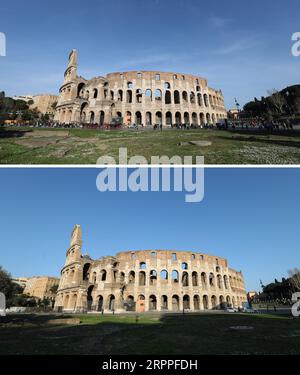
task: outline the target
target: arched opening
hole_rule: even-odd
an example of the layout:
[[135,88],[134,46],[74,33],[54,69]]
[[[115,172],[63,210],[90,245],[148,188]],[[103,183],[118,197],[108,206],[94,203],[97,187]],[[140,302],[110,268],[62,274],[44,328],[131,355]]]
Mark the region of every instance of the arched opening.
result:
[[147,126],[151,126],[152,124],[152,116],[151,112],[147,112],[146,115],[146,124]]
[[180,104],[180,96],[179,91],[175,90],[174,93],[174,104]]
[[194,310],[200,310],[200,299],[199,295],[195,295],[193,299]]
[[145,286],[146,284],[146,273],[144,271],[140,271],[139,274],[139,285],[141,286]]
[[182,270],[188,270],[188,264],[185,262],[184,261],[181,265]]
[[160,274],[161,282],[163,283],[167,283],[168,279],[168,272],[166,270],[162,270]]
[[210,273],[209,278],[209,283],[210,287],[214,287],[215,285],[215,277],[213,273]]
[[90,124],[94,124],[95,120],[95,114],[92,110],[90,113],[90,121],[89,119]]
[[69,299],[70,299],[69,295],[66,295],[64,299],[64,309],[68,309],[69,305]]
[[136,92],[136,103],[140,103],[138,104],[142,103],[142,91],[141,89],[137,89]]
[[204,290],[207,286],[207,282],[206,273],[204,272],[201,273],[201,279],[202,287]]
[[189,285],[188,274],[187,272],[183,272],[182,279],[182,286],[184,287],[188,287]]
[[101,296],[98,296],[98,298],[97,311],[100,312],[103,310],[104,306],[104,301],[103,296],[99,295]]
[[87,299],[87,310],[90,311],[92,310],[93,300],[92,294],[94,287],[93,285],[88,288]]
[[144,262],[140,262],[140,266],[139,264],[140,269],[146,269],[146,263]]
[[128,83],[127,81],[127,88],[132,89],[133,87],[133,83],[129,81]]
[[186,91],[183,91],[182,94],[183,103],[187,104],[188,102],[188,95]]
[[70,304],[71,302],[70,309],[71,310],[75,311],[76,310],[77,298],[77,294],[74,294],[71,298]]
[[129,295],[126,300],[125,304],[123,305],[126,307],[126,311],[136,311],[136,304],[134,300],[134,297],[131,295]]
[[155,295],[151,295],[149,298],[149,310],[152,311],[158,310],[157,309],[157,300]]
[[172,272],[172,283],[174,284],[178,284],[179,282],[179,275],[178,271],[174,270]]
[[159,89],[157,89],[155,93],[155,100],[158,101],[162,101],[162,91]]
[[134,271],[130,271],[128,279],[128,283],[130,284],[134,284],[135,282],[135,273]]
[[227,295],[226,300],[227,307],[231,307],[231,303],[230,296],[228,296]]
[[122,103],[123,99],[123,90],[119,90],[118,93],[118,101],[121,101]]
[[219,298],[219,305],[220,309],[225,310],[226,308],[225,300],[223,296],[221,295]]
[[126,125],[130,125],[132,122],[132,116],[131,112],[127,111],[125,115],[124,122]]
[[166,89],[170,89],[171,87],[170,83],[169,82],[165,82],[164,87]]
[[217,305],[217,298],[214,294],[211,298],[211,301],[212,309],[216,309]]
[[158,125],[162,125],[162,113],[160,112],[156,112],[156,124]]
[[179,296],[177,295],[173,295],[172,300],[172,310],[175,311],[179,311],[180,306],[179,305]]
[[95,89],[93,91],[93,97],[95,100],[98,96],[98,91],[99,90]]
[[92,279],[92,283],[96,284],[97,279],[97,275],[96,272],[93,272]]
[[115,297],[114,295],[110,295],[109,298],[109,304],[108,308],[110,311],[114,311],[115,309]]
[[221,289],[222,289],[222,277],[219,273],[217,276],[217,280],[218,288]]
[[176,125],[180,125],[181,123],[181,113],[180,112],[176,112],[175,117],[175,121]]
[[167,112],[166,115],[166,124],[167,126],[171,126],[172,124],[172,114],[171,112]]
[[168,310],[168,297],[166,295],[162,295],[161,300],[161,310]]
[[105,116],[105,112],[104,111],[100,111],[99,125],[100,123],[101,127],[104,123]]
[[198,273],[194,271],[192,274],[192,284],[194,287],[198,286]]
[[197,96],[198,105],[202,107],[203,105],[203,101],[202,94],[198,93]]
[[195,94],[196,93],[192,92],[190,94],[190,102],[191,104],[195,104]]
[[165,104],[168,105],[172,104],[171,101],[171,93],[168,89],[165,93]]
[[157,281],[157,272],[155,270],[151,270],[150,273],[150,285],[156,285]]
[[194,127],[198,126],[198,120],[197,115],[198,114],[194,113],[192,115],[192,122],[193,126],[196,126]]
[[137,111],[139,112],[136,112],[136,122],[135,120],[136,125],[140,125],[138,126],[142,125],[142,116],[141,112]]
[[216,119],[215,114],[212,114],[212,122],[215,126],[216,122]]
[[203,306],[204,310],[208,310],[209,308],[208,297],[209,296],[205,295],[203,297]]
[[84,91],[85,83],[80,83],[77,87],[77,97],[81,98],[82,97],[84,96]]
[[211,117],[209,113],[206,115],[206,118],[207,124],[211,124]]
[[90,274],[90,270],[91,264],[90,263],[86,263],[83,268],[83,281],[88,281],[89,279]]
[[209,105],[208,101],[208,97],[207,94],[204,94],[204,103],[207,108]]
[[139,312],[141,313],[145,312],[145,296],[143,295],[139,295],[138,297],[136,309],[138,313]]
[[132,103],[132,91],[131,90],[127,90],[127,103]]
[[107,277],[107,271],[103,269],[102,271],[101,269],[100,276],[100,280],[102,281],[106,281]]
[[146,102],[147,101],[152,101],[152,91],[151,89],[147,89],[145,93]]
[[184,295],[183,300],[183,308],[186,309],[190,309],[190,297],[188,295]]
[[113,101],[114,101],[114,91],[110,91],[110,100]]
[[205,117],[204,113],[200,113],[200,125],[203,126],[205,125]]
[[191,124],[190,123],[190,119],[189,114],[190,113],[186,112],[184,114],[184,123],[187,125]]
[[83,103],[81,106],[80,114],[80,118],[81,122],[85,123],[86,121],[86,110],[88,106],[88,103]]

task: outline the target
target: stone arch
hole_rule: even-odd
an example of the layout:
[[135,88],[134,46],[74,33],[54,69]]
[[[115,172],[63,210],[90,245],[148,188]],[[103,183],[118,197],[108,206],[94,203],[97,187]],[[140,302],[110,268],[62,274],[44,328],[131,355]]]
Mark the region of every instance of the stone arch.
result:
[[155,295],[150,295],[149,300],[149,310],[152,311],[156,311],[157,309],[157,299]]
[[203,126],[205,125],[205,114],[201,112],[200,115],[200,125]]
[[139,286],[145,286],[146,284],[146,273],[144,271],[140,271],[139,274]]
[[179,283],[179,272],[177,270],[173,270],[172,273],[172,283],[177,284]]
[[162,101],[162,91],[159,89],[158,88],[155,92],[155,100],[158,101]]
[[91,311],[92,310],[93,302],[93,298],[92,294],[94,289],[94,285],[93,285],[88,288],[87,297],[87,311]]
[[93,98],[96,99],[98,98],[98,89],[95,88],[93,91]]
[[140,262],[139,267],[141,269],[145,270],[147,267],[146,263],[144,262]]
[[64,305],[64,309],[68,309],[69,305],[69,302],[70,298],[69,294],[66,294],[64,297],[64,303],[63,301]]
[[137,111],[135,117],[135,123],[138,125],[142,125],[142,115],[140,111]]
[[229,294],[226,298],[226,303],[229,308],[231,305],[231,300]]
[[195,93],[192,91],[190,94],[190,102],[191,104],[195,104],[196,103],[195,98]]
[[162,295],[161,298],[161,310],[168,310],[168,297],[166,295]]
[[171,126],[172,124],[172,114],[170,111],[166,113],[166,124],[167,126]]
[[130,104],[132,103],[132,90],[127,90],[126,97],[126,102]]
[[85,83],[82,82],[78,84],[77,89],[77,97],[82,97],[84,93]]
[[105,119],[105,112],[104,111],[100,111],[99,125],[100,123],[101,127],[104,123]]
[[225,304],[225,300],[223,295],[222,294],[219,298],[219,305],[220,309],[224,309],[223,310],[226,308]]
[[169,82],[165,82],[164,87],[166,89],[171,89],[171,86]]
[[156,111],[156,124],[158,125],[162,125],[162,114],[159,110],[157,113]]
[[179,301],[179,296],[177,295],[173,295],[172,298],[172,310],[175,311],[179,311],[180,306]]
[[201,108],[203,105],[203,100],[202,95],[203,94],[199,93],[198,92],[197,97],[198,104]]
[[170,105],[172,104],[171,93],[168,89],[165,93],[165,103],[166,105]]
[[195,310],[200,310],[200,299],[199,295],[194,295],[193,300],[194,311]]
[[152,113],[150,112],[146,112],[146,124],[147,126],[151,126],[152,124]]
[[201,278],[202,288],[205,289],[206,289],[207,285],[207,277],[205,272],[202,272],[201,274]]
[[215,126],[216,122],[216,118],[215,114],[212,114],[212,122]]
[[142,96],[143,98],[142,94],[142,90],[141,89],[137,89],[136,92],[136,102],[137,104],[141,104],[142,102]]
[[184,115],[184,124],[188,125],[189,123],[190,125],[190,116],[188,112],[185,112]]
[[151,89],[147,89],[145,93],[146,101],[152,101],[152,91]]
[[183,298],[183,308],[186,309],[190,309],[190,299],[189,295],[184,295]]
[[145,296],[143,295],[139,295],[137,300],[136,311],[141,313],[145,312]]
[[87,281],[89,280],[90,272],[91,263],[86,263],[85,265],[84,263],[83,270],[83,281]]
[[211,287],[215,287],[215,275],[212,273],[210,273],[209,276],[209,284]]
[[107,277],[107,271],[104,269],[103,268],[100,272],[100,281],[106,281]]
[[77,294],[73,294],[70,300],[70,305],[69,309],[74,311],[76,310],[77,298]]
[[118,90],[118,101],[121,101],[122,103],[123,99],[123,90]]
[[115,297],[114,295],[110,295],[108,298],[108,308],[110,311],[114,311],[115,309]]
[[180,94],[178,90],[175,90],[174,93],[174,104],[180,104]]
[[198,126],[198,117],[196,113],[194,111],[192,114],[192,122],[193,126]]
[[95,120],[95,115],[94,111],[90,111],[89,118],[89,122],[90,124],[94,124]]
[[104,299],[102,295],[100,295],[96,298],[98,298],[97,309],[97,311],[102,311],[104,307]]
[[184,261],[181,265],[181,269],[184,270],[188,270],[188,264],[185,262]]
[[151,270],[150,273],[150,285],[156,285],[157,283],[157,272],[155,270]]
[[208,101],[208,97],[207,94],[204,94],[203,99],[204,99],[204,103],[205,107],[208,107],[209,105]]
[[183,272],[182,277],[182,286],[184,287],[188,287],[189,285],[188,272]]
[[219,289],[222,289],[222,277],[219,273],[217,276],[217,284]]
[[214,294],[211,298],[211,301],[212,309],[216,309],[217,307],[217,298]]
[[175,117],[175,122],[178,126],[179,125],[182,123],[181,114],[180,112],[176,112]]
[[182,92],[182,97],[183,103],[186,103],[187,105],[188,101],[188,93],[185,91]]
[[205,295],[203,297],[203,306],[204,310],[208,310],[209,308],[209,302],[208,297],[209,296]]
[[162,280],[163,280],[167,281],[168,279],[168,271],[166,270],[162,270],[160,274],[161,281]]
[[198,286],[198,274],[195,270],[193,273],[192,271],[192,286],[194,287]]
[[135,282],[135,273],[134,271],[130,271],[129,274],[128,279],[128,283],[130,284],[134,284]]

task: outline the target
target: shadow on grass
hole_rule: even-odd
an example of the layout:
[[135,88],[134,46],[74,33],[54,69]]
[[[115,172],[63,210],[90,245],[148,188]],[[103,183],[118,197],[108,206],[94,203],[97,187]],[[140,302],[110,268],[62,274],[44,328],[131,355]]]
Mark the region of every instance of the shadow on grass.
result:
[[3,138],[18,138],[22,137],[27,133],[31,131],[26,130],[11,130],[4,128],[0,128],[0,139]]
[[[300,354],[300,319],[294,319],[288,316],[268,315],[225,314],[172,314],[140,315],[136,322],[136,315],[69,315],[42,315],[16,316],[4,318],[1,322],[5,321],[11,324],[0,325],[0,354],[69,354],[73,355],[102,354],[110,355],[117,354],[127,355],[134,354],[170,355],[199,354]],[[62,325],[48,324],[50,320],[80,318],[81,324],[76,325]],[[234,331],[232,326],[250,326],[254,329],[250,331]]]

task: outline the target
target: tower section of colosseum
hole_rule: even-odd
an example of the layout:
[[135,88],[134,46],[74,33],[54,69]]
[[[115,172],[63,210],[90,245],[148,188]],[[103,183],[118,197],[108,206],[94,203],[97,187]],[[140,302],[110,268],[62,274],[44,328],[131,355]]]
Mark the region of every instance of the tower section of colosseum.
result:
[[88,81],[77,74],[78,65],[77,60],[77,51],[73,50],[69,57],[69,63],[64,76],[64,82],[60,90],[55,116],[56,121],[62,123],[110,124],[115,119],[122,119],[124,125],[134,124],[148,126],[158,125],[169,126],[180,124],[187,124],[197,126],[208,124],[212,125],[223,119],[227,118],[227,113],[222,92],[208,87],[207,80],[201,77],[188,74],[153,71],[135,71],[111,73],[104,77],[98,76]]
[[167,311],[176,312],[184,310],[194,311],[216,309],[224,309],[229,306],[240,307],[246,300],[246,293],[244,285],[243,274],[228,267],[227,260],[222,258],[195,252],[185,251],[154,250],[121,252],[114,256],[106,256],[94,261],[88,255],[82,255],[82,240],[81,227],[76,224],[71,237],[71,243],[66,255],[66,262],[61,272],[61,277],[54,308],[58,311],[75,312],[114,312],[135,311],[141,313],[151,311]]

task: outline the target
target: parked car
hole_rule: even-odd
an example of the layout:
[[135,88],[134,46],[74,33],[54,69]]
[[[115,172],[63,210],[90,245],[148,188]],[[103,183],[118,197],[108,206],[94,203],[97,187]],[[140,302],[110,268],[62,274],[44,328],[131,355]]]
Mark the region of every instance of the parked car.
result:
[[231,307],[229,307],[225,310],[230,313],[234,313],[238,312],[238,309]]

